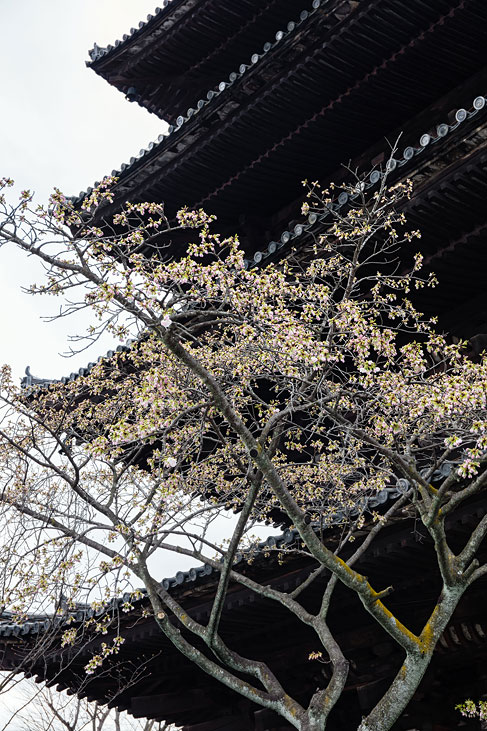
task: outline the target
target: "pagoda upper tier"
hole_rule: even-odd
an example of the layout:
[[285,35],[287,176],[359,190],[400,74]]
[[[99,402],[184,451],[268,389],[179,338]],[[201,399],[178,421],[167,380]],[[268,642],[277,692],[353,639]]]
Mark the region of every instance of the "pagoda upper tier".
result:
[[280,26],[285,27],[296,10],[296,0],[228,0],[224,2],[217,0],[165,0],[164,5],[119,40],[104,49],[96,45],[90,52],[90,60],[87,65],[134,101],[173,124],[179,115],[185,115],[188,108],[211,88],[237,69],[242,61],[264,45]]
[[[112,174],[118,177],[112,211],[127,201],[164,200],[169,218],[184,204],[216,214],[220,225],[238,234],[251,255],[281,233],[298,210],[302,178],[327,180],[339,174],[342,164],[352,160],[365,170],[372,168],[377,154],[402,133],[399,158],[407,146],[419,147],[420,136],[430,131],[429,140],[437,140],[437,129],[451,128],[457,108],[470,108],[474,98],[487,92],[487,45],[485,37],[487,6],[485,0],[361,0],[303,0],[303,7],[285,0],[263,3],[259,0],[185,0],[175,0],[121,44],[102,53],[99,49],[92,66],[127,91],[127,84],[137,83],[127,70],[151,66],[144,94],[176,86],[189,95],[188,79],[197,63],[208,64],[202,44],[210,43],[216,58],[208,79],[220,81],[203,92],[203,87],[193,87],[191,107],[177,118],[169,131]],[[164,71],[170,58],[180,71],[178,79],[168,82]],[[234,28],[236,37],[226,46]],[[193,34],[201,38],[192,44]],[[163,56],[167,64],[158,65]]]

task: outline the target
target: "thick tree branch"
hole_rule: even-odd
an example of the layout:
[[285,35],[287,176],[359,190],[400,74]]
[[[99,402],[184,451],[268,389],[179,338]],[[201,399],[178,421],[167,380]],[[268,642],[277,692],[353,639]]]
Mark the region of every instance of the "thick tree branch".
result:
[[[144,567],[138,567],[148,591],[149,597],[159,626],[164,633],[181,652],[205,671],[231,689],[235,690],[248,699],[277,712],[284,716],[294,727],[299,728],[304,709],[292,699],[281,691],[277,695],[257,689],[208,658],[200,651],[190,644],[172,624],[166,612],[160,597],[161,593]],[[171,611],[177,611],[176,615],[183,625],[200,636],[204,637],[205,628],[191,620],[166,592],[163,592],[163,598],[168,601]],[[238,663],[231,658],[232,662],[238,666],[241,672],[250,673],[266,684],[274,686],[273,680],[264,667],[258,667],[249,661]],[[219,647],[220,653],[223,648]]]

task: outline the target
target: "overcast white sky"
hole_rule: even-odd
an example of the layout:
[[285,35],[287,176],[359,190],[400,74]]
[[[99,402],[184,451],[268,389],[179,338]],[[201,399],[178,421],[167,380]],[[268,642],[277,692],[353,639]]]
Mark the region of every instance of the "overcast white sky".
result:
[[[0,0],[0,66],[2,70],[0,92],[0,177],[12,176],[21,187],[34,189],[44,201],[54,185],[70,195],[78,193],[134,155],[165,130],[166,124],[135,104],[128,103],[123,96],[84,65],[94,41],[103,46],[112,43],[154,10],[157,0]],[[67,333],[75,331],[75,323],[42,323],[40,314],[54,313],[55,303],[21,294],[20,287],[36,280],[37,272],[33,262],[16,252],[3,249],[0,254],[0,362],[12,365],[16,377],[22,377],[26,365],[30,364],[33,373],[46,377],[60,377],[84,365],[110,347],[109,343],[95,345],[91,351],[67,360],[58,355],[65,350]],[[13,709],[19,702],[18,692],[13,690],[0,699],[0,726],[8,720],[7,708]],[[16,731],[19,723],[14,720],[7,728]]]
[[[155,9],[156,0],[0,0],[0,27],[3,33],[0,48],[0,65],[2,72],[0,91],[0,176],[11,176],[23,188],[33,189],[45,201],[54,185],[71,195],[85,189],[135,154],[166,129],[166,124],[137,105],[128,103],[122,95],[84,65],[95,41],[102,46],[112,43]],[[0,250],[0,304],[1,320],[0,361],[11,364],[17,378],[22,376],[26,365],[30,365],[34,374],[46,377],[61,377],[93,360],[112,344],[107,342],[93,346],[92,350],[67,360],[58,354],[66,350],[66,336],[76,330],[76,324],[67,322],[48,324],[41,321],[40,314],[55,313],[55,302],[22,295],[19,288],[36,280],[37,272],[34,263],[17,252]]]

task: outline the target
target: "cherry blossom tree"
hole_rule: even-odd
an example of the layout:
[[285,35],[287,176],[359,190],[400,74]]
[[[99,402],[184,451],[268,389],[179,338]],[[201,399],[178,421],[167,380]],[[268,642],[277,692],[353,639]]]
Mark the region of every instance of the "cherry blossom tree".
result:
[[[389,186],[385,177],[379,191],[369,196],[359,180],[343,188],[352,203],[344,214],[333,204],[338,190],[309,183],[303,213],[328,214],[327,230],[316,230],[303,248],[264,266],[249,266],[237,238],[215,234],[212,216],[183,208],[171,223],[159,203],[132,203],[113,213],[113,180],[107,179],[77,207],[56,190],[48,208],[36,207],[28,190],[12,205],[1,199],[0,244],[15,245],[44,262],[47,277],[30,291],[62,297],[61,316],[88,307],[94,315],[88,342],[107,329],[121,338],[136,338],[129,352],[100,361],[87,375],[70,382],[21,392],[12,382],[8,368],[2,369],[0,446],[2,519],[11,539],[0,551],[3,568],[2,603],[21,618],[43,597],[58,612],[60,590],[73,606],[76,601],[103,602],[126,582],[144,586],[156,624],[180,652],[221,683],[264,708],[271,709],[300,731],[321,731],[348,682],[349,662],[327,622],[338,584],[357,597],[369,615],[402,651],[404,660],[389,688],[360,724],[359,731],[389,730],[409,703],[430,662],[435,647],[465,591],[487,572],[477,556],[487,530],[487,517],[481,518],[460,550],[451,548],[448,519],[486,484],[487,419],[486,414],[487,361],[465,357],[463,343],[449,343],[413,305],[416,290],[436,284],[433,276],[422,276],[422,256],[416,251],[418,231],[409,231],[401,208],[412,192],[409,181]],[[303,704],[291,696],[265,661],[255,662],[228,645],[219,631],[228,586],[235,583],[280,605],[316,634],[317,654],[330,664],[330,678]],[[415,632],[390,611],[391,586],[373,586],[356,566],[385,528],[405,513],[423,525],[434,549],[442,588],[421,631]],[[236,555],[250,548],[249,532],[276,513],[299,531],[301,552],[316,566],[302,586],[290,592],[279,591],[240,572]],[[220,574],[208,623],[200,624],[159,582],[153,557],[172,551],[212,565]],[[124,642],[122,633],[91,657],[85,672],[96,674]],[[238,515],[223,541],[211,540],[208,526],[229,507]],[[322,594],[319,609],[311,613],[299,598],[312,581]],[[371,508],[374,497],[395,485],[401,494],[382,511]],[[58,630],[60,645],[80,642],[78,628]],[[174,254],[175,229],[186,229],[188,247]],[[341,526],[339,541],[329,541],[329,526]]]

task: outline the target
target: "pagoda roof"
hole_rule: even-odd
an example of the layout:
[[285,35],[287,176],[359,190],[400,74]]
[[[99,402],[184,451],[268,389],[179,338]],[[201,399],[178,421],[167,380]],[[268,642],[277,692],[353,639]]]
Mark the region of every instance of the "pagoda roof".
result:
[[[290,198],[299,196],[299,179],[317,174],[321,178],[334,171],[346,155],[353,157],[404,122],[405,115],[414,114],[485,65],[486,55],[481,45],[469,47],[456,43],[459,38],[481,32],[481,20],[486,14],[486,6],[479,0],[464,0],[456,4],[445,0],[428,15],[405,13],[403,0],[391,0],[386,9],[377,2],[368,3],[358,16],[357,11],[343,19],[325,41],[308,48],[305,40],[313,30],[320,5],[307,11],[260,54],[256,54],[226,81],[200,101],[188,116],[179,118],[168,136],[163,136],[114,174],[118,177],[114,208],[127,198],[165,201],[169,212],[184,203],[194,206],[202,205],[223,220],[232,221],[245,210],[263,211],[263,201],[270,201],[267,207],[273,209],[291,201],[278,199],[281,190]],[[284,75],[278,72],[281,51],[285,55],[290,45],[297,48],[302,41],[306,48]],[[453,36],[455,51],[441,58],[441,64],[431,64],[427,78],[417,77],[426,59],[448,45]],[[386,33],[392,34],[393,27],[395,35],[389,51],[374,44],[373,31],[381,41]],[[263,72],[269,76],[269,81],[254,89]],[[356,64],[350,67],[350,48],[355,52]],[[369,70],[358,79],[361,67]],[[419,0],[410,0],[421,8],[424,4]],[[364,36],[365,28],[371,28],[371,36]],[[273,182],[277,173],[279,186]]]
[[[422,169],[426,161],[441,156],[441,149],[448,146],[452,137],[457,143],[459,134],[467,135],[469,130],[485,123],[487,112],[487,97],[481,94],[477,96],[463,108],[454,108],[448,113],[429,121],[422,131],[417,132],[415,138],[402,137],[401,141],[405,146],[388,162],[387,175],[412,175],[427,180],[434,165],[429,166],[427,175]],[[256,250],[248,264],[260,264],[280,253],[282,254],[292,246],[299,246],[299,240],[309,232],[315,231],[317,224],[327,224],[331,218],[331,212],[318,215],[311,213],[307,220],[302,220],[282,230],[278,239],[270,241],[266,248]],[[377,155],[377,148],[369,153],[370,157],[352,161],[351,168],[356,169],[371,170],[365,185],[366,190],[377,187],[385,174],[385,168],[375,167],[377,158],[387,159],[387,152],[382,147],[382,154]],[[333,204],[335,211],[348,205],[358,196],[358,192],[356,196],[340,195]],[[474,136],[471,146],[477,147],[479,142],[478,136]],[[81,200],[86,193],[82,193],[77,200]],[[446,118],[451,120],[449,123],[441,120]]]
[[[134,101],[162,118],[174,123],[207,89],[217,84],[247,57],[272,37],[281,26],[285,29],[296,8],[295,0],[236,0],[224,4],[219,0],[165,0],[162,8],[158,8],[122,38],[104,48],[96,45],[89,52],[90,60],[87,65]],[[356,5],[358,0],[318,0],[331,14],[336,7]]]
[[[426,265],[431,265],[440,276],[439,288],[432,296],[425,291],[428,301],[422,303],[426,310],[451,309],[484,285],[485,273],[483,266],[472,266],[472,260],[482,261],[481,250],[486,229],[483,219],[485,211],[484,202],[487,197],[487,130],[485,124],[487,113],[487,96],[477,95],[467,107],[452,110],[450,124],[431,120],[415,138],[400,140],[405,144],[395,158],[387,159],[387,150],[380,157],[387,161],[387,166],[373,168],[375,162],[372,158],[352,162],[351,167],[371,170],[365,182],[365,190],[372,192],[379,187],[386,172],[391,181],[408,175],[418,180],[418,187],[405,209],[409,225],[420,229],[428,248],[424,252]],[[268,262],[287,254],[290,250],[303,248],[316,232],[324,232],[334,219],[331,210],[320,214],[310,213],[307,218],[284,229],[278,239],[270,241],[266,248],[256,250],[252,258],[247,260],[247,266],[263,266]],[[28,366],[21,383],[23,388],[46,387],[53,383],[67,383],[88,374],[97,363],[92,362],[57,380],[34,376]],[[344,212],[360,195],[341,192],[331,205],[335,212]],[[119,352],[128,352],[135,341],[131,340],[99,357],[96,362],[111,358]],[[458,331],[466,338],[480,331],[464,332],[461,327]],[[468,214],[466,224],[464,215],[458,216],[458,210]],[[465,247],[470,249],[469,255],[465,257]],[[475,319],[470,319],[471,323],[475,329]],[[459,271],[463,271],[463,277],[459,278]],[[472,180],[475,185],[475,194],[472,188]]]
[[[238,698],[182,656],[165,637],[151,617],[143,618],[143,609],[148,600],[144,592],[137,598],[128,593],[97,612],[97,617],[108,611],[116,620],[103,639],[109,642],[116,632],[126,638],[118,654],[106,667],[87,677],[82,669],[99,647],[100,637],[85,632],[74,648],[60,648],[58,638],[63,624],[44,643],[42,655],[29,654],[35,642],[47,629],[46,618],[34,617],[22,626],[5,619],[0,626],[4,668],[15,658],[28,657],[24,670],[26,674],[57,688],[127,711],[137,717],[157,718],[185,726],[186,731],[214,731],[221,728],[243,731],[248,725],[238,726]],[[226,641],[251,657],[257,653],[282,673],[291,693],[310,693],[315,689],[317,680],[308,656],[316,647],[316,636],[293,619],[282,606],[256,595],[248,588],[232,584],[226,599],[221,625]],[[439,589],[438,569],[426,533],[407,516],[400,516],[389,528],[384,528],[371,549],[356,565],[374,583],[393,584],[395,590],[390,599],[390,608],[416,631],[427,616],[429,605],[436,600]],[[354,665],[347,684],[347,693],[383,677],[391,678],[402,660],[401,648],[394,648],[382,630],[370,620],[356,599],[339,586],[335,595],[337,604],[330,616],[336,638]],[[478,652],[484,654],[487,635],[485,620],[485,593],[481,586],[465,597],[435,650],[440,664],[472,661]],[[248,576],[284,592],[289,592],[302,583],[316,566],[316,562],[302,556],[283,556],[278,544],[268,543],[248,568]],[[192,618],[204,624],[208,619],[219,573],[214,569],[193,579],[188,572],[180,572],[164,585],[177,599]],[[448,523],[459,544],[485,513],[485,498],[482,494],[448,518]],[[64,617],[70,627],[82,627],[89,610],[80,606]],[[302,598],[306,603],[315,602],[322,587],[319,579],[309,586]],[[252,715],[257,709],[251,704],[247,710]],[[347,694],[343,700],[346,708],[351,697]],[[224,717],[227,712],[230,717],[227,727]]]
[[[57,621],[49,614],[30,615],[23,623],[13,621],[13,613],[4,611],[0,616],[0,637],[35,635],[41,634],[54,624],[61,627],[65,624],[69,625],[73,622],[82,622],[91,617],[122,610],[123,605],[132,598],[135,605],[147,600],[147,590],[140,588],[131,592],[127,592],[94,610],[88,605],[78,606]],[[271,535],[243,552],[237,554],[234,564],[241,569],[244,564],[247,568],[259,561],[264,561],[271,553],[276,556],[281,551],[291,549],[299,544],[300,538],[297,530],[289,528],[277,535]],[[159,584],[166,590],[186,589],[188,585],[200,586],[206,583],[213,583],[220,571],[209,563],[204,563],[183,571],[178,571],[173,575],[162,578]],[[382,512],[401,496],[408,487],[407,480],[400,479],[397,485],[387,488],[368,498],[363,508],[364,513]],[[337,510],[327,524],[327,530],[331,531],[340,526],[351,516],[349,511]],[[352,511],[351,515],[358,515],[358,510]],[[317,525],[315,530],[321,530],[323,526]],[[438,478],[443,474],[438,472]],[[138,597],[134,601],[134,595]]]
[[[311,10],[303,9],[298,17],[287,21],[284,30],[279,30],[271,40],[267,37],[261,51],[257,52],[254,44],[246,57],[240,56],[235,66],[225,78],[219,77],[215,83],[204,88],[200,99],[194,99],[194,107],[190,107],[184,114],[180,114],[169,127],[167,133],[159,135],[157,139],[149,143],[147,147],[140,150],[138,155],[130,158],[129,162],[123,163],[120,168],[112,171],[111,175],[122,178],[128,176],[133,170],[139,167],[142,160],[165,150],[176,144],[179,153],[194,141],[194,136],[188,132],[188,123],[193,122],[202,126],[203,131],[208,130],[202,118],[207,114],[214,115],[218,112],[220,121],[224,120],[233,109],[242,105],[245,99],[238,103],[234,101],[235,89],[243,80],[247,81],[258,69],[259,73],[263,63],[277,50],[284,50],[288,59],[287,43],[294,38],[299,42],[299,33],[310,18],[314,18],[321,5],[326,3],[326,0],[313,0]],[[75,200],[81,200],[99,184],[98,180],[94,186],[80,192]],[[258,82],[247,91],[250,96],[260,88],[262,82]],[[298,47],[297,54],[302,53],[302,47]],[[170,7],[179,0],[172,0]],[[170,158],[176,157],[173,152]]]

